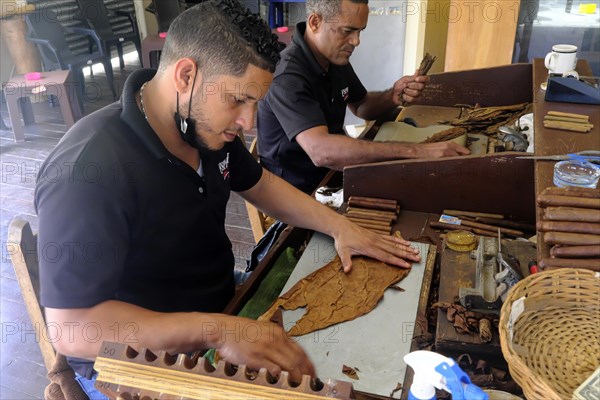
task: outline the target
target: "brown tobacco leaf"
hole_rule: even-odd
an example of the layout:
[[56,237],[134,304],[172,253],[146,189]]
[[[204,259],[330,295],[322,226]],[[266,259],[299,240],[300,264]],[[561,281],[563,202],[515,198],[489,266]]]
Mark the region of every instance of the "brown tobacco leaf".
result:
[[349,377],[350,378],[355,380],[359,380],[358,373],[357,375],[357,370],[354,368],[348,367],[350,366],[343,365],[342,369],[342,373]]
[[483,318],[479,320],[479,327],[478,325],[481,341],[484,343],[490,342],[493,338],[491,321],[485,318]]
[[262,321],[268,321],[277,309],[294,310],[306,306],[306,312],[288,332],[289,336],[300,336],[338,323],[352,320],[373,310],[382,298],[386,289],[405,278],[411,270],[389,266],[382,262],[364,257],[354,257],[353,262],[353,267],[350,273],[343,273],[340,259],[336,256],[333,261],[301,280],[272,304],[270,308],[258,319]]
[[403,387],[401,383],[397,383],[397,385],[395,389],[391,392],[389,397],[393,397],[398,391],[402,390]]

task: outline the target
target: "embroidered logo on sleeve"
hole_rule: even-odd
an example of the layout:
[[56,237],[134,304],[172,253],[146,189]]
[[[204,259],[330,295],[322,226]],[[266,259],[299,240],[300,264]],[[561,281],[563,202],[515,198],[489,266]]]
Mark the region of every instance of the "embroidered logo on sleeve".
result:
[[227,155],[225,159],[218,164],[219,169],[222,175],[224,180],[230,179],[229,178],[229,153],[227,153]]
[[349,87],[345,87],[347,88],[342,89],[341,93],[343,100],[343,101],[347,101],[349,97]]

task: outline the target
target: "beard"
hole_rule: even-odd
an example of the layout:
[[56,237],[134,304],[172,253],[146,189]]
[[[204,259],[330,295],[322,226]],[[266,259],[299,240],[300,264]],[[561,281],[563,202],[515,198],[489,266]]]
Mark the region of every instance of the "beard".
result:
[[[210,142],[211,142],[210,138],[216,138],[223,132],[217,132],[211,124],[210,120],[202,108],[195,110],[193,110],[190,116],[186,119],[188,125],[186,133],[183,135],[186,142],[200,150],[218,151],[224,147],[224,142],[219,146],[211,145]],[[226,130],[230,132],[242,131],[241,127],[237,126]],[[189,102],[182,104],[181,109],[189,109]]]
[[[185,133],[182,132],[182,136],[187,143],[199,149],[212,150],[220,150],[220,148],[211,147],[208,143],[204,136],[205,135],[213,134],[214,131],[211,126],[208,119],[202,109],[200,109],[188,116],[186,120],[187,124],[187,129]],[[182,104],[182,109],[189,109],[189,102]],[[179,123],[176,128],[180,128]],[[176,115],[176,121],[178,119]]]

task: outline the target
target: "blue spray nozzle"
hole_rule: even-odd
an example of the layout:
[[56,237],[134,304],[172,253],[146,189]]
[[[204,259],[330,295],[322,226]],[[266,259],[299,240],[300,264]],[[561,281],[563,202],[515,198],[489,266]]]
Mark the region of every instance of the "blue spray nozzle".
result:
[[443,362],[436,366],[434,370],[445,378],[445,384],[451,394],[453,400],[488,400],[489,396],[481,389],[472,383],[466,372],[462,371],[456,362],[453,362],[451,366],[448,362]]

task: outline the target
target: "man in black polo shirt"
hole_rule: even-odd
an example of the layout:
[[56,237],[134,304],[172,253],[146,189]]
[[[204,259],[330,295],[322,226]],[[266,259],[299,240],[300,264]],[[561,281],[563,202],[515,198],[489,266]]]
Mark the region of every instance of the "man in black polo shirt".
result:
[[344,135],[343,126],[347,105],[360,119],[373,120],[400,105],[403,100],[410,102],[419,96],[429,78],[425,76],[412,76],[400,78],[388,91],[377,93],[366,91],[349,63],[349,59],[355,47],[359,45],[359,33],[366,28],[368,13],[368,0],[306,0],[308,20],[298,24],[291,45],[282,52],[282,60],[277,67],[273,83],[267,96],[259,103],[258,116],[258,148],[262,166],[307,193],[313,191],[329,169],[342,170],[346,165],[403,158],[429,158],[469,154],[468,149],[451,142],[424,144],[411,144],[394,142],[382,143],[355,140]]
[[351,269],[351,255],[365,254],[404,268],[421,258],[408,242],[379,236],[363,230],[261,168],[247,151],[238,136],[242,129],[252,129],[257,102],[268,91],[278,58],[278,43],[264,22],[232,0],[211,0],[182,13],[170,27],[158,71],[136,70],[126,82],[121,100],[82,119],[65,136],[40,169],[34,200],[39,217],[39,241],[42,303],[54,340],[56,351],[66,355],[80,382],[92,399],[103,397],[92,388],[95,377],[92,362],[104,340],[124,342],[134,347],[178,353],[216,347],[225,360],[255,368],[266,367],[273,375],[287,369],[297,381],[303,373],[315,376],[315,369],[301,348],[276,325],[220,314],[234,294],[232,246],[224,231],[226,204],[232,189],[279,220],[332,235],[346,271]]

